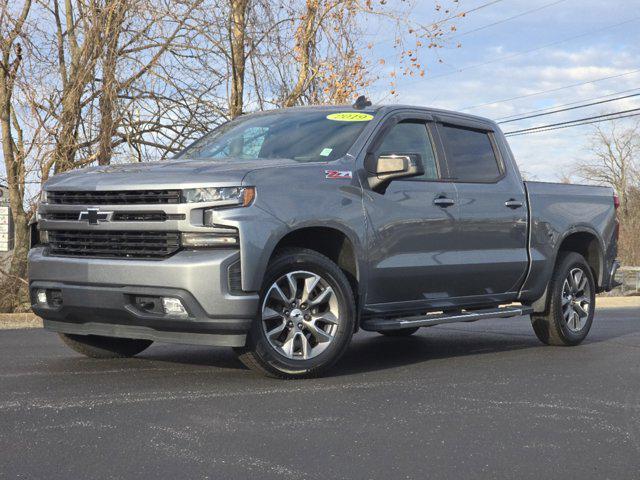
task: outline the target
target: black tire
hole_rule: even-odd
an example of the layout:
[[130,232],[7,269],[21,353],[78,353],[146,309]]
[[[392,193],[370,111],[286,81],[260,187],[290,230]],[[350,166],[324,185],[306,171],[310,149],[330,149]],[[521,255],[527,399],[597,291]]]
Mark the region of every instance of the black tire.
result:
[[98,359],[126,358],[135,356],[150,346],[153,342],[149,340],[109,337],[93,335],[80,335],[59,333],[60,337],[65,344],[75,351],[88,357]]
[[412,335],[420,329],[417,327],[407,328],[395,330],[382,331],[378,331],[379,334],[389,337],[407,337]]
[[[268,266],[260,296],[259,308],[247,338],[246,346],[234,349],[242,363],[250,369],[268,376],[286,379],[294,379],[316,377],[322,374],[335,364],[347,349],[354,331],[356,312],[353,293],[348,279],[338,266],[327,257],[309,249],[294,248],[284,250],[275,257]],[[335,294],[340,310],[339,320],[333,339],[323,352],[313,358],[305,359],[289,358],[279,352],[269,341],[262,323],[262,307],[265,301],[265,296],[272,285],[285,274],[297,271],[305,271],[321,276],[329,285]]]
[[[532,314],[531,319],[534,331],[540,341],[548,345],[561,346],[574,346],[579,344],[586,338],[592,325],[595,308],[595,284],[592,272],[584,257],[574,252],[560,252],[554,272],[548,287],[548,297],[546,312],[539,314]],[[573,269],[580,269],[586,277],[589,290],[584,296],[589,298],[588,314],[580,326],[579,330],[575,331],[569,326],[570,322],[566,321],[563,312],[563,292],[565,281]]]

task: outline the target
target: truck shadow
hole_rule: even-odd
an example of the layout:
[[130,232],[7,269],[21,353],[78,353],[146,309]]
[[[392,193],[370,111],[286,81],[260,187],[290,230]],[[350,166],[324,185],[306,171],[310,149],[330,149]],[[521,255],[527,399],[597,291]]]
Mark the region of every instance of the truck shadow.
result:
[[[339,362],[325,376],[334,377],[404,367],[438,359],[491,354],[543,347],[534,335],[512,334],[493,332],[446,330],[442,328],[430,328],[409,337],[400,338],[386,337],[376,334],[357,334],[347,351]],[[165,346],[160,349],[151,349],[140,356],[141,359],[193,366],[209,366],[222,369],[230,369],[247,370],[230,349],[224,348],[188,347],[180,346]]]
[[[349,348],[337,364],[327,373],[326,377],[334,377],[401,368],[441,359],[454,359],[458,357],[482,357],[487,355],[530,350],[537,356],[546,356],[564,351],[543,345],[537,338],[528,324],[528,318],[526,326],[512,321],[498,320],[481,327],[444,325],[422,329],[410,337],[387,337],[375,333],[363,332],[356,334]],[[167,345],[144,353],[141,357],[145,359],[178,364],[198,366],[209,366],[223,369],[238,370],[247,370],[229,348],[219,348],[172,346]],[[614,341],[618,337],[640,333],[640,323],[618,323],[616,318],[610,320],[602,318],[597,320],[589,336],[579,348],[604,342]],[[617,323],[613,330],[611,320]],[[505,322],[503,326],[498,322]]]
[[[410,337],[386,337],[373,333],[355,336],[351,345],[343,357],[330,372],[329,376],[338,376],[393,369],[441,359],[450,359],[454,360],[458,357],[481,357],[488,355],[522,351],[522,357],[526,356],[528,361],[548,361],[548,356],[568,352],[565,348],[547,346],[540,342],[530,327],[528,317],[525,324],[519,323],[525,317],[520,317],[516,319],[498,320],[468,325],[443,325],[422,329]],[[580,349],[604,342],[615,342],[622,337],[640,334],[640,323],[628,323],[623,320],[629,313],[624,310],[609,310],[610,319],[598,312],[592,329],[585,341],[578,347],[568,347]],[[474,361],[469,358],[464,361]]]
[[433,331],[420,332],[410,337],[398,338],[379,336],[368,336],[359,341],[353,342],[351,346],[342,359],[330,372],[330,376],[338,376],[385,370],[409,366],[440,359],[454,359],[458,357],[471,357],[544,347],[534,336],[493,334],[489,336],[481,332]]

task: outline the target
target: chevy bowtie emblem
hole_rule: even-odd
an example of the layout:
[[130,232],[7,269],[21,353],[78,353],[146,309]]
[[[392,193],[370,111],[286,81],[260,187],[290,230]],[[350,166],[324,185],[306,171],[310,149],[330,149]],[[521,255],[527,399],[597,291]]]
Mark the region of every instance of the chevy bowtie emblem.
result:
[[80,212],[78,220],[81,221],[88,221],[88,224],[95,225],[101,222],[109,222],[112,212],[101,212],[96,208],[90,208],[85,211]]

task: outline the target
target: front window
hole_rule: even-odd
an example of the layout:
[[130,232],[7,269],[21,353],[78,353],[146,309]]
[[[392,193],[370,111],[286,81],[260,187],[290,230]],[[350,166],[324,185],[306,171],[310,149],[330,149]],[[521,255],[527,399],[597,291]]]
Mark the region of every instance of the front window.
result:
[[313,111],[303,112],[286,112],[242,117],[219,127],[190,146],[180,154],[178,158],[191,159],[290,159],[300,162],[323,162],[335,160],[345,155],[358,137],[366,125],[374,116],[370,113],[345,110],[344,112]]

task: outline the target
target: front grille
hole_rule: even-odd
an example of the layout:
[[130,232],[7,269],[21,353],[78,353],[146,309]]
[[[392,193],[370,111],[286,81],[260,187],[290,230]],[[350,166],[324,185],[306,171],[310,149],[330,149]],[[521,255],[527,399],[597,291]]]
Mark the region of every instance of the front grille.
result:
[[80,205],[107,205],[130,204],[177,204],[181,202],[181,194],[180,190],[146,190],[142,191],[47,191],[47,202],[53,204]]
[[[114,213],[111,221],[116,222],[163,222],[169,220],[183,220],[186,218],[185,214],[169,214],[159,211],[161,212],[118,212]],[[75,212],[52,212],[43,214],[43,218],[47,220],[62,221],[79,221],[80,211]]]
[[168,257],[180,249],[180,237],[178,232],[138,232],[116,231],[92,231],[50,230],[48,234],[49,242],[49,251],[50,255],[97,257],[150,258]]
[[53,213],[46,213],[41,216],[47,220],[70,221],[77,221],[79,218],[79,212],[57,212]]

